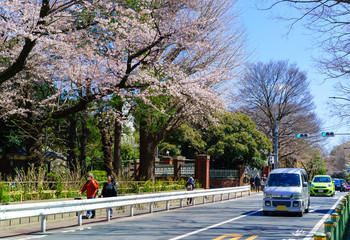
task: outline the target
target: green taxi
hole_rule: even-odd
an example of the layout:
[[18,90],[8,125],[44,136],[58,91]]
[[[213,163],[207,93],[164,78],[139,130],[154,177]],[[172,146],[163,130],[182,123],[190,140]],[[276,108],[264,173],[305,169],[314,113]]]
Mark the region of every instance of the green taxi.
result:
[[335,187],[334,182],[330,176],[328,175],[316,175],[313,179],[310,186],[310,194],[313,195],[329,195],[334,196],[335,192]]

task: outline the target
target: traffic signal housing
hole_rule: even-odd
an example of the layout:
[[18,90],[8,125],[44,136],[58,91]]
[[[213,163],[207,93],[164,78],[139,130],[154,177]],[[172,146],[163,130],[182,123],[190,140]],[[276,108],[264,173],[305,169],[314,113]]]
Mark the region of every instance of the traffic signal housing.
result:
[[334,132],[322,132],[322,137],[334,137],[335,136]]
[[295,135],[297,136],[295,137],[300,138],[307,138],[310,136],[306,133],[299,133]]

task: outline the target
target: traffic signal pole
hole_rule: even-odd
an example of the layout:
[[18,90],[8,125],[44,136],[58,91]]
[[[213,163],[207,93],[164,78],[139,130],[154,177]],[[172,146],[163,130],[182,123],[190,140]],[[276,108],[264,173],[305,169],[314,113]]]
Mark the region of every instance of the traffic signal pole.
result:
[[275,124],[274,139],[275,140],[274,145],[274,169],[277,169],[278,167],[278,124],[277,120],[275,120]]

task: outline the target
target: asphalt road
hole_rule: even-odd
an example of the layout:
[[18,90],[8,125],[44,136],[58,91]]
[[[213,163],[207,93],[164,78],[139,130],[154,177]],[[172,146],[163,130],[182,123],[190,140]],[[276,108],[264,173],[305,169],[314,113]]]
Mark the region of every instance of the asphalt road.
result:
[[313,233],[323,226],[325,219],[340,198],[346,194],[337,192],[334,197],[311,197],[310,213],[306,214],[302,217],[298,217],[290,214],[275,214],[271,216],[262,216],[262,194],[254,194],[249,197],[245,197],[223,202],[211,203],[167,211],[122,218],[115,219],[108,223],[106,222],[87,225],[80,227],[75,227],[56,230],[48,232],[16,237],[11,239],[20,239],[24,240],[35,239],[51,240],[62,239],[73,240],[90,239],[99,240],[97,239],[147,240],[164,239],[175,240],[179,239],[204,240],[230,240],[277,239],[313,239]]

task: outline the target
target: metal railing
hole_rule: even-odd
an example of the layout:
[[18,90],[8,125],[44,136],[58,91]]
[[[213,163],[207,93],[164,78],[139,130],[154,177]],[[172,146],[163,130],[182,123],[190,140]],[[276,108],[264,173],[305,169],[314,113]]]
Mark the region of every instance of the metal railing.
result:
[[109,209],[115,207],[130,206],[130,216],[134,216],[134,205],[141,204],[150,204],[149,212],[153,213],[153,204],[157,202],[166,202],[166,210],[170,209],[169,201],[176,200],[180,200],[180,207],[183,207],[183,199],[189,198],[193,198],[193,205],[195,205],[195,198],[199,197],[203,197],[203,203],[205,203],[208,196],[212,196],[212,202],[215,202],[215,196],[220,195],[220,201],[224,200],[223,196],[227,194],[229,200],[231,194],[235,194],[235,198],[238,192],[243,196],[243,192],[247,192],[250,196],[250,186],[241,186],[243,187],[224,188],[205,190],[185,191],[150,194],[126,196],[115,197],[94,199],[75,200],[56,202],[34,203],[29,204],[7,205],[0,206],[0,220],[5,220],[18,219],[30,217],[41,217],[41,231],[46,232],[46,220],[48,215],[68,213],[73,212],[77,212],[78,220],[78,225],[82,226],[82,212],[85,211],[95,209],[106,209],[106,217],[107,221],[110,221]]
[[335,212],[331,214],[331,220],[325,221],[324,224],[324,233],[320,233],[320,232],[314,234],[314,239],[318,240],[339,240],[348,239],[348,236],[350,236],[349,229],[350,220],[349,222],[350,206],[350,193],[349,193],[341,199],[339,205],[335,208]]

